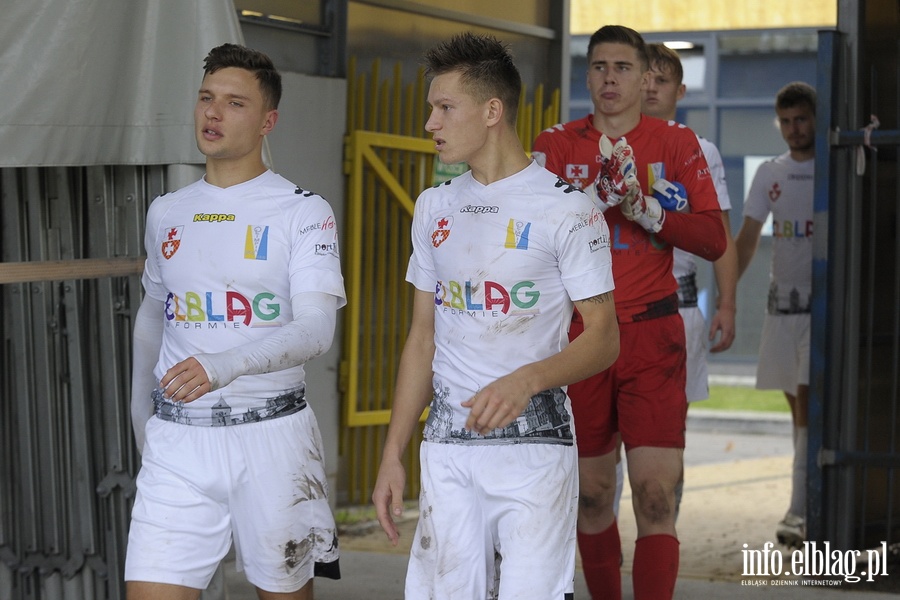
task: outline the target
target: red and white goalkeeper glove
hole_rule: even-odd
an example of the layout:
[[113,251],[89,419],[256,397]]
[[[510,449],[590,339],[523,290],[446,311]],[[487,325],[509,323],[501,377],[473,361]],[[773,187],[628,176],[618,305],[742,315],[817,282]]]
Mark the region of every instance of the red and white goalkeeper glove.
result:
[[640,185],[637,178],[637,170],[633,150],[624,137],[619,138],[614,145],[606,135],[601,135],[599,142],[601,165],[600,171],[594,185],[598,200],[597,204],[603,212],[611,206],[615,206],[635,197],[641,195]]
[[657,199],[648,195],[638,194],[621,204],[621,211],[628,220],[636,223],[646,230],[652,232],[658,232],[662,229],[666,212],[662,207]]
[[689,208],[686,192],[684,186],[677,182],[670,182],[661,178],[655,181],[652,186],[653,192],[652,196],[637,195],[631,201],[623,203],[620,208],[627,219],[635,222],[648,231],[657,232],[661,230],[665,219],[665,211],[687,212]]

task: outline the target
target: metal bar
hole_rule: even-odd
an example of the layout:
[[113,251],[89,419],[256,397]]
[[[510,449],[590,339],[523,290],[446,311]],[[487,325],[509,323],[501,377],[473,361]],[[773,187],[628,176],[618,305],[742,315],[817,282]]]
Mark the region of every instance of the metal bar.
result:
[[[897,454],[899,433],[898,428],[898,412],[900,412],[900,380],[897,376],[897,367],[900,363],[900,313],[893,311],[892,348],[891,372],[895,374],[891,382],[891,415],[889,421],[892,425],[888,447],[890,453]],[[893,262],[895,266],[894,273],[892,306],[897,306],[900,301],[900,269],[896,269],[900,262],[900,236],[894,236],[894,251]],[[888,508],[895,506],[897,471],[891,470],[887,475],[888,480],[887,485],[888,494],[887,503]],[[897,65],[894,75],[896,84],[894,91],[895,103],[894,119],[896,123],[900,116],[900,65]],[[893,541],[895,516],[893,511],[889,509],[886,522],[886,540],[890,545]],[[900,185],[895,185],[894,194],[894,206],[900,206]],[[894,227],[897,232],[900,225],[900,212],[895,211],[895,220]],[[894,173],[900,164],[900,154],[894,160]],[[895,47],[895,56],[900,56],[900,41]]]
[[[45,406],[38,406],[45,401],[48,394],[45,377],[37,375],[38,365],[47,365],[48,357],[42,352],[46,345],[46,328],[34,324],[43,322],[42,297],[46,285],[27,285],[23,295],[22,328],[18,340],[24,353],[24,360],[22,365],[23,385],[18,391],[20,398],[26,398],[31,401],[20,404],[21,412],[19,416],[22,454],[20,507],[22,538],[20,561],[26,562],[29,553],[38,551],[42,546],[40,541],[41,531],[39,500],[42,496],[41,483],[37,480],[42,473],[39,430],[36,425],[39,421],[38,416],[49,414]],[[22,247],[23,256],[26,260],[33,255],[43,257],[41,248],[42,234],[48,227],[43,221],[40,209],[43,185],[40,169],[28,168],[25,172],[23,195],[22,231],[26,232]],[[30,198],[39,199],[32,202]]]
[[452,21],[469,25],[514,33],[537,38],[551,40],[556,40],[560,38],[559,32],[547,27],[532,25],[457,11],[433,6],[429,6],[408,0],[353,0],[354,2],[391,10],[424,16],[446,21]]
[[870,132],[868,143],[866,140],[866,133],[864,130],[848,131],[842,131],[838,128],[829,131],[826,138],[832,146],[859,146],[863,145],[876,147],[883,146],[895,147],[900,145],[900,130],[874,130]]
[[140,275],[143,271],[145,257],[103,258],[17,262],[6,262],[0,263],[0,284],[55,281],[136,275]]
[[96,529],[96,513],[93,509],[93,486],[90,480],[91,469],[87,468],[92,462],[90,424],[87,417],[88,385],[85,377],[87,357],[82,349],[88,347],[84,342],[82,315],[89,302],[84,301],[84,294],[76,294],[77,285],[73,280],[64,284],[65,337],[66,351],[68,358],[68,380],[67,411],[68,439],[66,457],[71,469],[67,477],[69,491],[65,507],[67,519],[71,533],[69,540],[69,551],[63,573],[66,578],[74,577],[82,568],[84,561],[84,552],[97,551],[97,546],[92,534]]
[[275,29],[279,29],[313,36],[326,38],[330,37],[334,34],[328,27],[319,25],[302,22],[277,19],[266,16],[246,15],[238,11],[238,18],[240,22],[258,25]]
[[[81,543],[76,536],[83,516],[73,511],[78,506],[78,498],[73,489],[74,473],[84,468],[76,463],[77,457],[72,455],[71,436],[74,432],[71,424],[73,379],[71,369],[80,353],[80,348],[71,349],[67,345],[67,326],[77,320],[77,306],[71,304],[75,300],[74,281],[60,282],[54,285],[54,307],[53,350],[56,357],[56,369],[47,376],[53,381],[52,410],[48,423],[53,444],[49,449],[48,460],[56,469],[51,492],[44,510],[52,511],[56,521],[55,546],[47,551],[54,570],[62,570],[69,563],[73,548],[77,556]],[[82,222],[81,170],[73,168],[57,168],[52,170],[56,193],[49,200],[51,226],[55,232],[59,247],[57,257],[64,260],[73,259],[81,253],[79,233],[84,230]],[[81,568],[76,556],[75,563],[69,567],[75,571]]]
[[[832,152],[827,143],[826,132],[833,117],[834,92],[832,85],[832,76],[836,53],[836,32],[820,32],[817,80],[818,118],[817,123],[814,210],[815,232],[813,249],[813,289],[811,311],[811,322],[818,323],[828,322],[831,305],[828,244],[828,239],[842,239],[832,231],[842,222],[829,219],[829,204],[832,191]],[[822,540],[824,527],[822,502],[824,482],[821,466],[815,459],[824,443],[823,436],[825,428],[825,408],[827,400],[828,374],[835,371],[829,369],[829,347],[832,330],[828,328],[811,327],[810,379],[808,413],[807,500],[807,531],[810,540]]]
[[[859,325],[862,313],[862,271],[864,247],[862,205],[862,181],[853,172],[853,157],[849,148],[836,148],[838,158],[832,165],[831,219],[844,225],[836,229],[829,252],[834,266],[832,273],[840,275],[831,288],[843,302],[831,313],[836,347],[831,368],[841,372],[835,387],[829,388],[827,428],[834,448],[855,448],[858,440],[860,363],[861,334]],[[860,512],[861,501],[857,493],[860,484],[853,469],[834,469],[830,481],[831,486],[824,491],[830,504],[828,539],[840,547],[854,546],[855,525],[853,516]],[[835,128],[846,125],[859,114],[859,63],[853,47],[859,40],[842,37],[837,62],[833,65],[835,93],[834,113],[841,112],[834,121]]]
[[[861,208],[866,228],[863,238],[867,240],[864,257],[864,275],[863,298],[865,303],[859,321],[859,329],[863,331],[864,344],[858,349],[865,360],[858,375],[861,379],[860,392],[860,401],[864,404],[861,413],[861,436],[862,454],[870,454],[873,440],[871,435],[876,399],[875,389],[876,357],[876,347],[875,342],[876,326],[874,305],[876,297],[875,284],[876,284],[878,255],[876,251],[878,238],[875,226],[878,220],[879,206],[877,201],[863,201]],[[870,464],[862,465],[859,504],[862,509],[858,514],[858,523],[856,532],[858,545],[863,545],[863,537],[866,530],[867,508],[869,503]],[[864,182],[864,198],[876,198],[878,189],[877,176],[877,161],[870,155],[873,160],[867,160],[868,191]],[[875,88],[874,71],[870,76],[872,92]]]
[[861,466],[867,468],[896,469],[900,469],[900,455],[890,452],[875,452],[853,451],[830,449],[822,449],[819,456],[819,461],[822,465],[835,466]]

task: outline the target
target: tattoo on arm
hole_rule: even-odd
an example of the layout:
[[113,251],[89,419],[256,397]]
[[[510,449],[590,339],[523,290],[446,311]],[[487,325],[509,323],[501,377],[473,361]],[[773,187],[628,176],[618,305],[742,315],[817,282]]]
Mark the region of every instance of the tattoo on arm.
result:
[[583,302],[593,303],[600,304],[613,301],[612,292],[607,292],[607,293],[584,299]]

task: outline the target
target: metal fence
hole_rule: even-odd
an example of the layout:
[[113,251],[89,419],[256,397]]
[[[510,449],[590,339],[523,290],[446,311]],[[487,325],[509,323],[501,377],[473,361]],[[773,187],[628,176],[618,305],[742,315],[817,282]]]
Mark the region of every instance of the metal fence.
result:
[[163,190],[163,167],[93,167],[0,169],[0,232],[0,276],[2,345],[0,349],[0,429],[0,597],[21,599],[99,599],[124,597],[121,575],[137,459],[131,435],[129,405],[132,318],[139,305],[143,220],[149,201]]
[[[846,35],[835,32],[821,32],[819,41],[816,169],[814,287],[810,400],[809,537],[845,549],[900,548],[900,321],[900,184],[897,179],[900,111],[898,95],[897,45],[876,50],[888,56],[870,60],[869,72],[857,71]],[[865,106],[854,111],[857,96]],[[857,112],[868,116],[860,123]],[[878,111],[883,125],[878,130]],[[864,52],[865,39],[857,50]]]

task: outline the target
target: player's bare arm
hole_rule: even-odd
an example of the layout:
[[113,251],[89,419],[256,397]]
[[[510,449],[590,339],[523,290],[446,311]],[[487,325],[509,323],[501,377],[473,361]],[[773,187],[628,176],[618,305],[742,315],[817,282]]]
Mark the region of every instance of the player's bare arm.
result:
[[613,296],[612,292],[608,292],[580,301],[583,302],[601,304],[608,302],[613,302]]
[[584,332],[559,353],[546,359],[522,367],[488,385],[461,405],[471,409],[465,428],[483,435],[498,427],[504,427],[521,415],[534,395],[544,390],[563,386],[584,379],[609,367],[619,354],[619,336],[612,291],[575,302],[585,326]]
[[742,276],[752,259],[758,246],[761,234],[763,223],[749,217],[744,217],[744,221],[740,230],[735,238],[735,246],[737,251],[738,261],[738,277]]
[[401,356],[390,421],[380,465],[372,497],[379,523],[393,545],[398,545],[399,532],[394,521],[403,512],[403,495],[406,479],[402,458],[422,414],[431,401],[433,393],[432,380],[432,363],[435,349],[434,340],[434,293],[416,290],[414,298],[412,324]]
[[714,341],[718,335],[719,341],[711,346],[710,351],[714,353],[726,350],[732,345],[735,336],[736,292],[738,276],[738,260],[735,242],[731,233],[729,215],[727,211],[722,211],[722,219],[726,237],[726,251],[713,265],[718,291],[716,311],[710,323],[709,340]]

